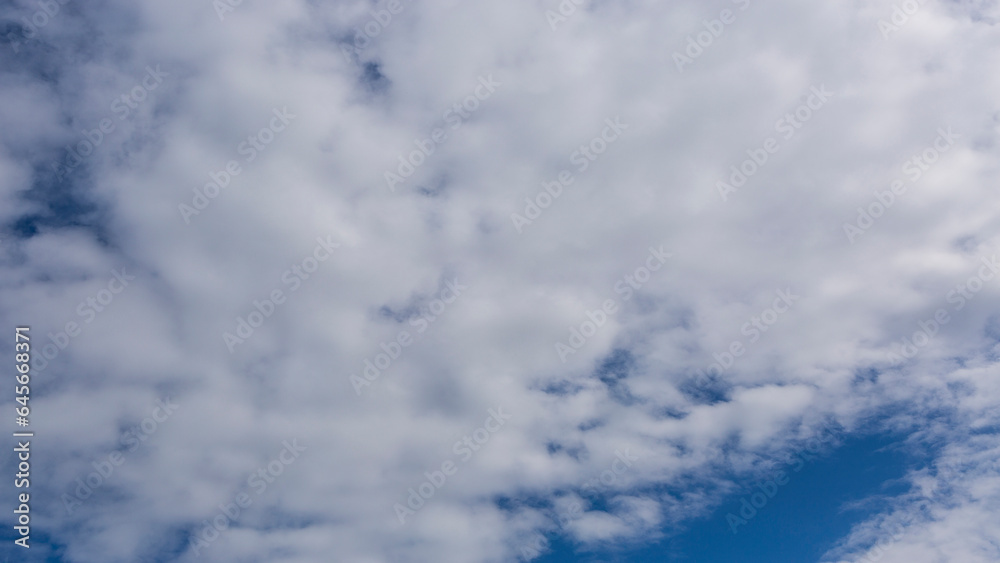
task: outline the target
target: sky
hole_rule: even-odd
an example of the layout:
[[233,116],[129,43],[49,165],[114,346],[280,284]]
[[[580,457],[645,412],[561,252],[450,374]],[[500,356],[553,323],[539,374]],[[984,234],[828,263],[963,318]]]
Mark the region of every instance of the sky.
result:
[[801,3],[788,0],[511,0],[496,3],[443,0],[176,0],[11,0],[0,5],[0,313],[9,380],[0,397],[11,436],[0,450],[1,561],[69,563],[392,562],[981,563],[1000,561],[1000,226],[1000,78],[1000,4],[995,0],[882,0]]

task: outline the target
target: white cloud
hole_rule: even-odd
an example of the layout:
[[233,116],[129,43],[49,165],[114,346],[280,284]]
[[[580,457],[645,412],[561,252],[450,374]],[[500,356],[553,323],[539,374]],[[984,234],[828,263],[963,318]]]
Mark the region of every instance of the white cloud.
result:
[[[248,475],[294,438],[310,449],[198,558],[224,562],[254,555],[280,561],[461,561],[510,561],[533,533],[556,530],[556,502],[608,468],[626,448],[641,458],[608,511],[589,510],[563,531],[581,542],[652,538],[659,528],[702,514],[718,500],[715,487],[693,488],[684,504],[640,495],[639,490],[692,476],[725,489],[725,465],[791,446],[835,421],[849,430],[883,413],[918,439],[939,437],[978,461],[961,467],[949,488],[914,470],[914,490],[932,490],[928,517],[915,517],[887,556],[916,561],[995,559],[995,445],[985,438],[996,426],[996,285],[987,283],[969,308],[954,312],[945,296],[976,271],[979,258],[996,253],[997,46],[995,3],[929,3],[886,41],[877,22],[892,15],[892,3],[810,5],[753,3],[681,74],[670,55],[728,4],[590,3],[552,31],[544,15],[554,2],[411,2],[350,62],[340,49],[383,3],[243,2],[220,22],[210,2],[71,4],[16,52],[4,45],[2,91],[3,316],[31,327],[39,347],[70,321],[84,322],[76,307],[105,287],[113,269],[125,268],[137,278],[34,378],[33,418],[39,430],[37,522],[72,561],[132,561],[166,554],[191,561],[190,535],[245,487]],[[164,395],[184,405],[83,508],[67,517],[58,498]],[[402,527],[392,511],[401,494],[452,455],[451,446],[499,404],[514,414],[502,431]],[[853,246],[842,227],[948,125],[962,136]],[[727,202],[721,201],[716,185],[821,83],[835,93]],[[501,85],[392,193],[383,173],[445,121],[444,112],[476,91],[479,77],[493,74]],[[941,306],[954,318],[914,360],[895,367],[886,362],[893,345]],[[232,355],[221,336],[275,288],[288,289],[288,300]],[[51,163],[65,161],[63,149],[110,114],[119,125],[66,180],[53,177]],[[519,236],[509,218],[564,169],[576,174],[556,203]],[[564,364],[552,348],[610,298],[620,310]],[[350,381],[404,329],[414,341],[359,398]],[[187,225],[177,210],[232,159],[243,171]],[[579,174],[571,155],[618,115],[630,128]],[[773,305],[775,288],[792,288],[802,298],[752,343],[741,327]],[[319,236],[344,244],[293,292],[282,274],[311,254]],[[124,120],[108,112],[156,64],[170,75]],[[697,374],[737,340],[747,349],[709,392],[690,386]],[[285,106],[297,117],[250,161],[239,147]],[[615,284],[646,261],[651,244],[673,255],[625,301]],[[439,315],[427,307],[454,278],[469,288]],[[865,549],[873,535],[863,524],[844,540],[843,554]],[[26,2],[4,12],[13,22],[36,9]],[[904,514],[913,499],[906,496],[891,509]]]

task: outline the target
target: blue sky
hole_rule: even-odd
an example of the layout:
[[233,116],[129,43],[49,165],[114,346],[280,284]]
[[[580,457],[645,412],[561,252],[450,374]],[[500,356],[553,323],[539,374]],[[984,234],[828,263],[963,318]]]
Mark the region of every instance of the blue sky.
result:
[[[0,412],[30,403],[31,487],[0,479],[1,561],[226,563],[595,562],[993,563],[1000,560],[1000,238],[996,188],[1000,173],[999,3],[993,0],[836,2],[519,0],[492,3],[433,0],[128,1],[15,0],[0,7],[0,307],[5,329],[31,327],[30,383],[2,387]],[[11,501],[30,488],[30,527],[15,528]],[[0,450],[0,471],[14,476],[19,461],[12,442]],[[6,345],[0,355],[12,367],[28,352]]]
[[[901,487],[899,481],[918,460],[902,450],[899,436],[882,436],[853,438],[831,452],[826,452],[803,464],[799,472],[789,469],[790,478],[747,525],[738,527],[735,535],[726,521],[726,514],[738,514],[741,506],[739,498],[749,497],[749,492],[724,498],[721,505],[706,517],[695,519],[679,530],[663,530],[669,537],[652,545],[629,549],[602,549],[581,553],[565,543],[553,543],[553,551],[537,560],[546,563],[577,561],[615,561],[644,562],[663,561],[719,563],[731,561],[793,563],[805,560],[817,561],[858,523],[869,517],[876,507],[847,507],[852,503],[868,498],[899,494]],[[755,479],[746,479],[753,492]]]

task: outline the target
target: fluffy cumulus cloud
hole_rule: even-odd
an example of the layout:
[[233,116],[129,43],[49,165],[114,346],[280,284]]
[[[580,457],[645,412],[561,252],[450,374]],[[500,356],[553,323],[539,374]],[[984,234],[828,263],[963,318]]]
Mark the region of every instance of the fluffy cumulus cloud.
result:
[[[3,328],[31,327],[32,555],[48,561],[501,562],[541,558],[557,539],[582,548],[654,541],[709,513],[768,455],[795,450],[823,433],[896,432],[932,456],[902,477],[903,493],[878,500],[823,561],[988,562],[1000,559],[1000,439],[998,179],[1000,8],[994,0],[836,2],[517,0],[490,3],[429,0],[90,2],[17,0],[0,10],[0,246]],[[9,388],[3,412],[17,406]]]

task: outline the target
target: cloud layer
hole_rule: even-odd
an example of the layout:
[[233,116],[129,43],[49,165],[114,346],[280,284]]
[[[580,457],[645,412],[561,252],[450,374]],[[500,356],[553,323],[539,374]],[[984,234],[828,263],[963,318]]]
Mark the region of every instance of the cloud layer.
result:
[[791,2],[537,2],[217,2],[20,2],[4,9],[0,119],[3,318],[30,326],[35,343],[32,406],[37,462],[33,551],[63,561],[511,561],[538,557],[556,535],[584,547],[650,541],[708,513],[769,455],[798,450],[831,427],[848,435],[872,430],[902,432],[935,461],[906,475],[907,494],[882,501],[827,557],[851,562],[880,544],[888,562],[995,561],[998,557],[998,330],[997,151],[1000,47],[997,2],[878,2],[807,5]]

